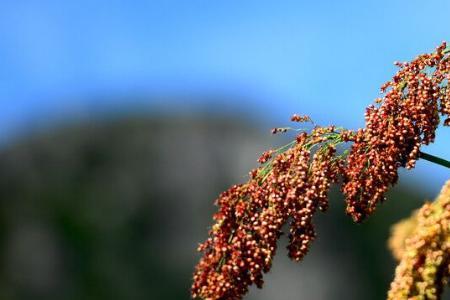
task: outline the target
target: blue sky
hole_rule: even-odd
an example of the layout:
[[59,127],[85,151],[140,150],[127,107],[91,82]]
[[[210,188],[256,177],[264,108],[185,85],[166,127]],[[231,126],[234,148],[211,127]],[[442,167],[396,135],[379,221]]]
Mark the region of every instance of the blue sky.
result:
[[[127,102],[126,97],[107,97],[111,95],[124,96],[137,93],[163,93],[194,94],[198,92],[221,93],[249,96],[247,102],[236,96],[236,102],[215,102],[210,97],[207,103],[183,103],[184,107],[199,105],[209,105],[220,110],[241,105],[249,111],[256,110],[278,125],[295,112],[309,114],[321,124],[338,123],[348,127],[362,126],[364,109],[378,94],[379,86],[395,73],[394,60],[407,60],[420,53],[430,51],[443,40],[450,40],[450,1],[156,1],[4,1],[0,2],[0,133],[3,140],[22,130],[50,119],[62,119],[75,114],[89,114],[98,110],[119,110],[136,104]],[[438,143],[428,148],[431,153],[450,157],[450,129],[439,130]],[[446,170],[420,162],[416,173],[424,179],[430,171],[437,186],[450,174]],[[176,108],[180,103],[160,102],[145,102],[149,109],[154,105]]]

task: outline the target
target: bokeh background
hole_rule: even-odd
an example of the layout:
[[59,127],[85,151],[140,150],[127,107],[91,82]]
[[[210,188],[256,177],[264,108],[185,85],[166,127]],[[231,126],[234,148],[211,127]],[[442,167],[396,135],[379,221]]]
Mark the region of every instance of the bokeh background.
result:
[[[270,136],[270,128],[285,125],[293,113],[308,114],[318,123],[325,125],[334,123],[351,128],[362,126],[364,109],[379,94],[379,86],[395,73],[394,60],[409,60],[419,53],[431,51],[442,41],[450,38],[450,2],[445,0],[371,1],[35,1],[1,0],[0,5],[0,299],[188,299],[192,271],[199,257],[195,250],[198,243],[206,238],[216,196],[231,184],[245,181],[248,170],[256,166],[256,159],[263,150],[284,143],[284,138]],[[330,211],[316,217],[319,236],[305,260],[299,264],[290,262],[281,246],[263,290],[251,289],[247,299],[383,299],[394,271],[394,262],[386,246],[390,226],[436,195],[450,173],[445,169],[419,160],[416,169],[401,174],[400,184],[391,191],[386,202],[371,219],[357,226],[344,213],[343,201],[337,190],[332,193]],[[450,158],[449,129],[440,129],[434,145],[427,147],[427,152]]]

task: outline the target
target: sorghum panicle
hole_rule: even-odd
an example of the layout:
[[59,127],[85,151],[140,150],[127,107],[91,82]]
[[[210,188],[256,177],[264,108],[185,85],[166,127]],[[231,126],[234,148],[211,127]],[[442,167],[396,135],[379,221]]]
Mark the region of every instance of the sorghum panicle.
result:
[[391,284],[391,288],[388,294],[388,299],[424,299],[435,300],[440,299],[443,289],[448,282],[450,267],[450,181],[448,181],[435,201],[431,203],[426,203],[419,211],[414,213],[409,219],[401,222],[399,226],[394,227],[393,233],[390,243],[391,248],[396,257],[400,262],[396,269],[395,278]]
[[[219,210],[214,217],[216,223],[211,230],[209,239],[198,248],[205,254],[196,268],[192,290],[192,296],[207,299],[240,299],[252,283],[261,288],[263,282],[263,273],[268,272],[277,248],[277,241],[281,234],[281,227],[291,218],[289,252],[289,256],[297,261],[302,259],[315,236],[312,218],[317,209],[325,210],[328,205],[327,194],[331,183],[336,181],[342,164],[335,154],[335,146],[340,134],[334,131],[334,127],[322,128],[317,127],[311,134],[302,133],[297,136],[295,145],[283,152],[275,155],[273,150],[264,153],[259,160],[264,165],[251,173],[251,179],[245,184],[233,187],[221,194],[217,202]],[[318,148],[314,154],[311,153],[313,146]]]
[[[434,53],[421,55],[409,63],[395,63],[401,68],[394,77],[382,87],[383,97],[376,100],[377,105],[368,106],[365,117],[366,123],[365,128],[354,131],[333,127],[318,127],[308,116],[292,115],[291,122],[310,122],[314,127],[310,133],[300,132],[294,141],[281,149],[265,151],[259,159],[260,167],[251,171],[249,182],[233,186],[217,198],[218,211],[214,216],[215,224],[209,232],[209,237],[198,249],[204,254],[195,270],[191,292],[193,297],[211,300],[228,299],[241,299],[251,285],[263,286],[263,273],[269,272],[277,247],[277,242],[283,225],[290,221],[288,254],[293,260],[300,261],[306,254],[316,234],[312,220],[316,210],[326,211],[328,204],[328,191],[331,184],[339,181],[339,176],[343,174],[342,190],[346,198],[347,212],[356,221],[361,221],[375,210],[377,204],[382,201],[388,188],[397,182],[399,167],[412,168],[419,157],[420,145],[426,145],[434,141],[435,131],[440,121],[440,115],[444,116],[444,125],[450,125],[450,71],[449,50],[444,42]],[[442,245],[416,263],[431,265],[433,259],[442,258]],[[419,211],[418,222],[428,226],[428,216],[433,209],[430,205]],[[349,142],[353,143],[348,156],[336,154],[336,145]],[[273,128],[272,133],[288,132],[291,128]],[[446,255],[445,262],[439,261],[439,265],[427,270],[435,270],[448,263]],[[424,279],[421,289],[428,291],[429,279]],[[399,289],[406,289],[393,283],[393,296]],[[419,242],[408,242],[411,248],[418,247]],[[406,269],[397,273],[406,274],[412,270]],[[398,250],[397,255],[409,256]],[[447,222],[447,231],[449,225],[447,219],[438,222]]]
[[397,63],[400,69],[392,80],[382,86],[383,97],[377,100],[378,106],[369,106],[366,111],[366,127],[358,131],[347,159],[348,163],[345,172],[344,184],[342,190],[346,197],[347,205],[347,213],[351,215],[355,221],[361,221],[375,210],[376,205],[384,200],[384,196],[388,188],[397,182],[399,167],[413,168],[420,154],[419,150],[421,145],[426,145],[434,141],[436,129],[440,123],[439,113],[445,117],[444,125],[449,125],[449,94],[447,86],[450,74],[450,65],[449,56],[445,52],[447,44],[443,43],[434,53],[421,55],[409,63]]

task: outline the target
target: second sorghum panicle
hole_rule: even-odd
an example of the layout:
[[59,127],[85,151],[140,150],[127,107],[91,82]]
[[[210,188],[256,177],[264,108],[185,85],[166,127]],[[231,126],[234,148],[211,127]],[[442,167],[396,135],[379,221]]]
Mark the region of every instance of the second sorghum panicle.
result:
[[440,194],[434,202],[425,204],[420,210],[416,212],[408,219],[403,221],[394,227],[392,238],[390,240],[391,249],[400,262],[396,269],[395,278],[391,284],[391,288],[388,294],[388,299],[426,299],[435,300],[440,299],[444,287],[448,284],[450,267],[450,181],[445,185]]

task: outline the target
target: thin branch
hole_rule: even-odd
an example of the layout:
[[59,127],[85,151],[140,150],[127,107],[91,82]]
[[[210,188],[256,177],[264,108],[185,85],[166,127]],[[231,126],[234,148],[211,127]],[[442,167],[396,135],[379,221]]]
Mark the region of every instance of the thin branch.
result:
[[445,167],[450,168],[450,161],[444,159],[439,157],[422,152],[420,152],[420,158],[424,159],[431,162]]

